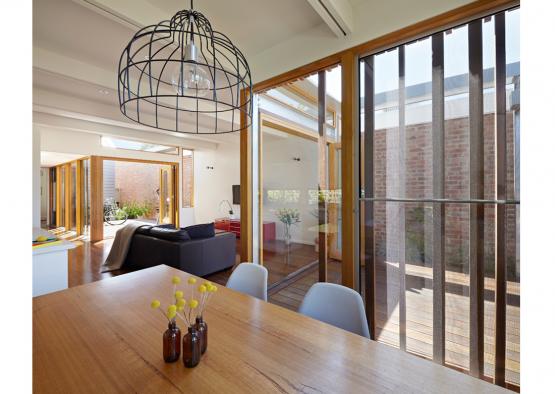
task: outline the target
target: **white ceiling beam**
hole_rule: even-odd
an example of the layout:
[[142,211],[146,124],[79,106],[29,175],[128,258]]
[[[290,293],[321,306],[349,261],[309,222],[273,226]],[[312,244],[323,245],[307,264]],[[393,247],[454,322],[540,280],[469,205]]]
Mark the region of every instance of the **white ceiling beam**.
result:
[[53,52],[53,51],[36,46],[33,46],[33,66],[34,68],[69,77],[78,80],[83,81],[107,88],[112,89],[117,89],[117,72],[105,69],[92,64],[83,62],[72,57]]
[[322,19],[334,33],[338,37],[344,37],[350,35],[354,30],[354,19],[352,6],[349,0],[307,0],[308,2],[320,16]]
[[104,119],[99,119],[81,114],[73,114],[63,111],[37,106],[35,106],[33,113],[33,123],[36,125],[102,135],[125,138],[138,139],[144,142],[177,146],[192,149],[202,148],[209,149],[216,149],[218,145],[216,142],[210,142],[184,136],[180,136],[164,135],[155,131],[138,130],[125,124]]
[[146,1],[141,2],[139,7],[136,0],[73,0],[74,2],[83,6],[118,23],[130,28],[135,31],[151,24],[153,20],[161,20],[168,18],[161,13],[160,9]]

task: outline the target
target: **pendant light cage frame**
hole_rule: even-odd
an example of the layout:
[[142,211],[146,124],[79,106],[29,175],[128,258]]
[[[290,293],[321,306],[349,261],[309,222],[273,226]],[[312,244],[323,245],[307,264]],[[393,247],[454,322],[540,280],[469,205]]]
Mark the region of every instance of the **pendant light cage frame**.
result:
[[[118,73],[118,94],[121,112],[132,121],[155,128],[182,133],[201,134],[221,134],[239,131],[250,126],[252,122],[252,83],[250,69],[245,57],[226,35],[213,30],[207,18],[199,12],[190,9],[178,12],[169,20],[145,27],[137,32],[125,48],[120,58]],[[202,68],[201,74],[208,76],[210,89],[186,88],[182,85],[186,71],[196,67]]]

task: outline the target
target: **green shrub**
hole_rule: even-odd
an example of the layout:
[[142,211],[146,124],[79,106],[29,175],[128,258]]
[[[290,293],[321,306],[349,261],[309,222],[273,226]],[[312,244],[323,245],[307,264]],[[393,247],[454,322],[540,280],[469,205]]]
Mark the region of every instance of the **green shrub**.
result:
[[135,219],[142,216],[146,215],[150,210],[150,207],[145,203],[130,202],[128,203],[123,204],[123,210],[127,215],[129,219]]

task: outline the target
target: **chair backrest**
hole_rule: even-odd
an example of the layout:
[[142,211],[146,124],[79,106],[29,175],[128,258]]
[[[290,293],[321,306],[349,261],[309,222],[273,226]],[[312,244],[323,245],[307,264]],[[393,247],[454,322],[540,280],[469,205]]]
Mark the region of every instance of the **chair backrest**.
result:
[[268,272],[266,268],[260,265],[252,263],[241,263],[233,271],[227,282],[226,287],[245,293],[267,302],[267,286]]
[[369,331],[362,298],[359,293],[349,288],[340,285],[329,283],[315,283],[309,290],[305,296],[299,309],[300,313],[351,332],[370,338]]

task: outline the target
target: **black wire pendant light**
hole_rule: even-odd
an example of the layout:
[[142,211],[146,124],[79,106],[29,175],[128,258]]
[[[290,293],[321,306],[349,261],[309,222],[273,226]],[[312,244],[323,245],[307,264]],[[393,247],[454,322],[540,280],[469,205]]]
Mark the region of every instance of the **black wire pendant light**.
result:
[[213,30],[207,18],[202,14],[193,10],[193,0],[190,9],[177,12],[172,18],[139,30],[133,37],[121,55],[118,73],[118,92],[120,109],[125,116],[138,123],[160,129],[184,133],[203,134],[218,134],[238,131],[242,128],[240,122],[242,115],[246,121],[243,127],[248,127],[252,120],[252,84],[249,66],[241,51],[223,34]]

